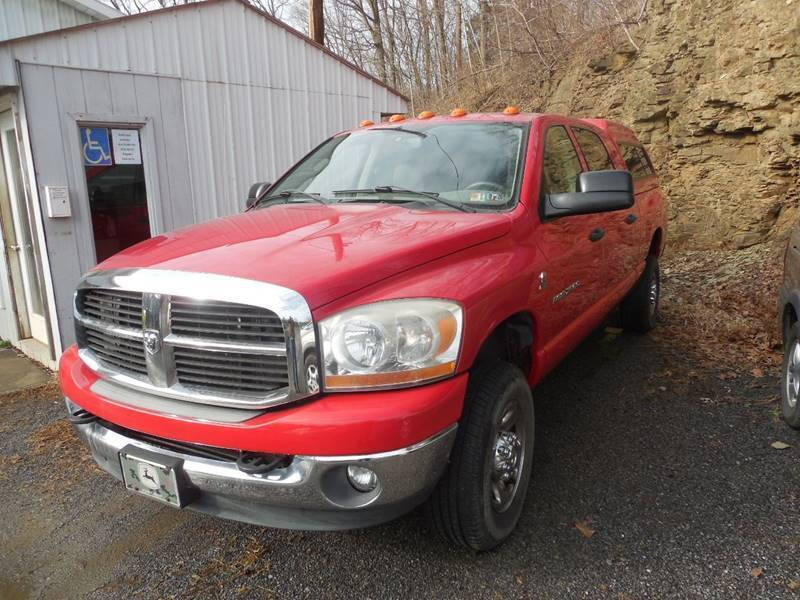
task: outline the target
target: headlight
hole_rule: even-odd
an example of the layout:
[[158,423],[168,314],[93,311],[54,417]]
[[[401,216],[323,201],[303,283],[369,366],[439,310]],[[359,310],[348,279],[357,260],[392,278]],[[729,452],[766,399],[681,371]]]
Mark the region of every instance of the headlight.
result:
[[462,311],[459,305],[453,302],[435,299],[403,299],[370,304],[344,311],[320,322],[324,368],[324,385],[327,390],[345,390],[405,386],[444,377],[455,372],[462,331]]

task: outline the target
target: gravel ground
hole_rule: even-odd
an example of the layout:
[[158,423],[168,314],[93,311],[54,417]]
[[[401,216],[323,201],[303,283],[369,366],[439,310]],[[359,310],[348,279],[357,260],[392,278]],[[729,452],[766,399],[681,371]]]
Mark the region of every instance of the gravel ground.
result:
[[[777,418],[777,371],[769,366],[763,378],[744,372],[703,370],[690,349],[670,347],[649,337],[603,332],[594,334],[535,390],[537,431],[534,473],[526,507],[516,534],[498,550],[480,555],[448,547],[429,534],[419,513],[373,529],[339,533],[307,533],[265,529],[169,508],[127,493],[121,485],[95,468],[62,419],[63,408],[55,386],[0,398],[0,598],[326,597],[547,598],[800,598],[800,436]],[[770,446],[776,440],[790,445],[781,451]]]

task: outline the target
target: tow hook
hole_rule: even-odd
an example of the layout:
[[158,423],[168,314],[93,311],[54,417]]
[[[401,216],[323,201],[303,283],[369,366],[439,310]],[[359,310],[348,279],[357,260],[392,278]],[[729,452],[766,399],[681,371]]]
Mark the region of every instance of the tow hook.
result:
[[75,425],[79,425],[91,423],[97,421],[98,417],[81,408],[75,412],[68,415],[67,419],[71,424]]
[[237,468],[244,473],[251,475],[263,475],[277,468],[285,466],[290,462],[290,457],[286,455],[267,454],[254,452],[242,451],[239,456],[236,462]]

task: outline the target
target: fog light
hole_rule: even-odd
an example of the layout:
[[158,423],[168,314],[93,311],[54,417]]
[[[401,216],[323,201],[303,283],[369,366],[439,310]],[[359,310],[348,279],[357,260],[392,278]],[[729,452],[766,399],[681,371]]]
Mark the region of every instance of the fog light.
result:
[[355,489],[361,492],[369,492],[375,489],[378,483],[378,477],[375,472],[368,468],[355,465],[350,465],[347,469],[347,476],[350,483]]

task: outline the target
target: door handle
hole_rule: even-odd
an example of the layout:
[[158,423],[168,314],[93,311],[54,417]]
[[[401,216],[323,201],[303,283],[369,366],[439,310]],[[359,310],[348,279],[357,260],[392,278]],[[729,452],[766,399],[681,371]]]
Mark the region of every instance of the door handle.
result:
[[11,250],[18,251],[21,249],[19,245],[10,245],[9,247]]
[[636,215],[632,213],[631,213],[627,215],[625,219],[625,223],[629,224],[629,225],[634,223],[637,219]]
[[597,228],[592,231],[589,235],[589,239],[593,242],[599,241],[604,235],[605,233],[604,229],[600,228]]

